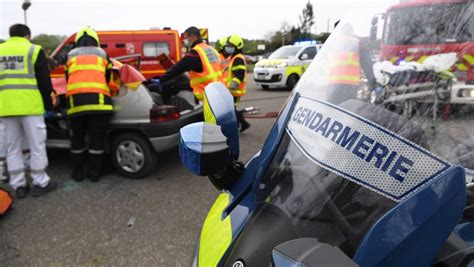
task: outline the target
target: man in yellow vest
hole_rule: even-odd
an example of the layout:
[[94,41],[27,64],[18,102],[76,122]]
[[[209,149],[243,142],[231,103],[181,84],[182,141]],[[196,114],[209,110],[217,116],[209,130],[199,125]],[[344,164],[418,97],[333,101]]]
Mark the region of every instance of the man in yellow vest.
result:
[[242,132],[249,128],[250,124],[246,121],[241,110],[237,110],[237,108],[240,98],[246,94],[246,62],[242,51],[244,43],[243,39],[238,35],[233,35],[228,37],[227,41],[224,47],[224,53],[229,55],[229,61],[228,65],[224,68],[224,80],[225,84],[230,91],[234,98],[235,105],[237,118],[240,126],[240,131]]
[[45,171],[48,164],[46,149],[46,139],[47,135],[44,114],[51,114],[52,110],[51,98],[52,86],[46,57],[40,46],[30,43],[31,32],[27,26],[22,24],[15,24],[9,28],[11,38],[4,43],[0,44],[0,114],[5,126],[7,152],[6,157],[7,166],[10,177],[10,185],[15,190],[17,198],[23,198],[27,196],[29,189],[25,176],[25,165],[22,153],[22,137],[26,137],[31,152],[30,165],[30,172],[33,182],[33,196],[41,196],[57,188],[57,183],[51,180]]
[[[113,105],[111,97],[111,91],[108,86],[111,79],[111,73],[112,65],[108,56],[104,50],[99,47],[100,44],[98,34],[90,27],[86,27],[77,33],[75,38],[76,48],[72,50],[68,53],[68,59],[66,68],[68,108],[67,113],[70,122],[71,134],[71,155],[73,163],[72,179],[79,182],[87,178],[94,182],[99,182],[102,168],[102,163],[104,159],[106,136],[108,129],[108,125],[113,113]],[[88,142],[86,142],[86,136],[88,136]]]
[[[191,48],[190,52],[179,61],[162,76],[151,79],[151,82],[155,84],[158,88],[162,85],[173,79],[184,72],[189,72],[190,78],[190,84],[194,94],[198,100],[202,101],[204,92],[205,86],[212,82],[222,82],[222,69],[220,64],[219,55],[215,49],[203,42],[198,28],[194,27],[190,27],[184,32],[185,40],[185,45],[187,45]],[[168,92],[161,92],[160,93],[165,94]]]

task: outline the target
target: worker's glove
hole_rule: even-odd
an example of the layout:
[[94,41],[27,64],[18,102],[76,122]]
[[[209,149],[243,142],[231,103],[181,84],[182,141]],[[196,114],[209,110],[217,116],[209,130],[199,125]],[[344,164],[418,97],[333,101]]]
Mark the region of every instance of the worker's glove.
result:
[[156,78],[152,78],[151,80],[150,78],[150,82],[154,84],[159,87],[161,86],[161,84],[160,79]]
[[65,117],[61,112],[52,111],[48,111],[44,114],[44,118],[47,120],[55,120],[53,121],[59,120]]
[[161,93],[161,84],[160,80],[156,78],[152,78],[152,79],[147,80],[147,86],[151,91],[155,91],[156,92]]
[[229,86],[228,86],[230,90],[236,90],[238,89],[240,85],[239,83],[235,81],[231,81],[229,84]]
[[46,113],[45,111],[44,118],[48,120],[54,118],[55,116],[55,112],[53,111],[47,111]]

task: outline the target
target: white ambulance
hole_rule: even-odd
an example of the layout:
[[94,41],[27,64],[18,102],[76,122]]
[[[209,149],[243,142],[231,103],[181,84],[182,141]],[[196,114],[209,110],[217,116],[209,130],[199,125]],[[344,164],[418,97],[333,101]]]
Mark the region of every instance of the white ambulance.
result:
[[263,59],[256,64],[254,70],[254,82],[259,85],[264,89],[271,87],[285,87],[291,89],[294,87],[304,72],[318,52],[322,45],[314,41],[308,41],[306,42],[298,42],[293,45],[282,46],[271,54],[268,59]]

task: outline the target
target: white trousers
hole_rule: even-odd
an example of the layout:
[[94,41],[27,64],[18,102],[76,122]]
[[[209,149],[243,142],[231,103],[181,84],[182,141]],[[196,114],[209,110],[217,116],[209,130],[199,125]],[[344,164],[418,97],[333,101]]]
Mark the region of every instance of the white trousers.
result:
[[25,164],[23,156],[23,136],[25,136],[30,150],[30,174],[34,185],[44,187],[48,185],[50,179],[46,172],[46,168],[48,164],[46,149],[46,139],[47,135],[45,122],[43,116],[28,116],[6,117],[2,118],[4,123],[6,136],[6,160],[9,176],[10,174],[10,185],[15,191],[18,187],[26,185],[25,168]]
[[[2,181],[7,179],[6,158],[6,138],[5,127],[3,122],[3,118],[0,117],[0,184]],[[30,159],[30,154],[29,150],[28,143],[24,136],[22,138],[23,152],[23,156],[25,163],[25,167],[28,171],[29,167]]]

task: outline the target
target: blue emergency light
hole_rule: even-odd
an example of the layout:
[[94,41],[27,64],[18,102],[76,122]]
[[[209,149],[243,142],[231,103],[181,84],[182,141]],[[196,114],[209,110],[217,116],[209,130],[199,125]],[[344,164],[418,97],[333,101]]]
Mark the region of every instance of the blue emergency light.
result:
[[299,40],[301,41],[297,41],[293,44],[295,45],[300,46],[310,45],[314,45],[321,44],[321,42],[317,40]]

